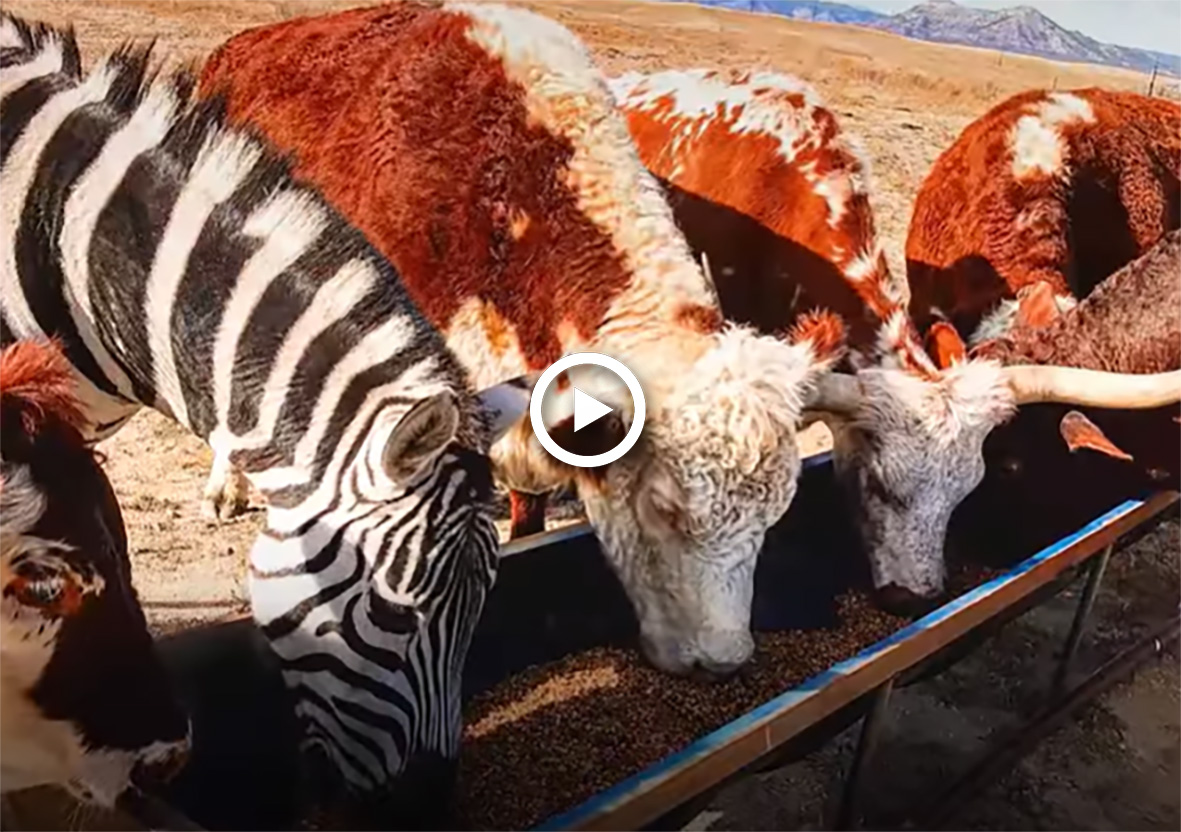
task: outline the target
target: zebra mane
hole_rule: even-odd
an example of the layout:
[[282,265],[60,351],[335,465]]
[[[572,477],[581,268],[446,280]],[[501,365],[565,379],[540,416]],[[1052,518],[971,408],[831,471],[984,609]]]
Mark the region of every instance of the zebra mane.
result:
[[94,72],[105,71],[111,74],[110,91],[104,103],[121,118],[129,118],[150,93],[161,88],[175,105],[171,127],[161,146],[170,149],[183,159],[192,160],[206,141],[217,132],[230,132],[256,145],[260,153],[255,180],[258,187],[273,188],[283,185],[315,196],[319,201],[328,204],[320,191],[310,183],[294,180],[292,159],[289,154],[279,152],[259,130],[249,125],[228,125],[226,97],[221,91],[197,100],[197,73],[194,67],[183,67],[164,72],[160,63],[153,60],[156,38],[144,42],[126,41],[98,60],[88,74],[83,72],[74,26],[57,27],[40,21],[28,21],[9,12],[0,12],[0,69],[30,60],[56,42],[62,54],[61,75],[78,84]]

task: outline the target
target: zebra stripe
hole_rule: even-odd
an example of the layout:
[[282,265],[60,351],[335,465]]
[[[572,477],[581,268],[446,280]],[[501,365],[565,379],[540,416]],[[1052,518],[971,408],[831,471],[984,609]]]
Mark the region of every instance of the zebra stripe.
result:
[[73,38],[0,14],[0,95],[5,110],[0,187],[0,338],[60,336],[77,373],[91,388],[83,401],[100,430],[116,431],[139,405],[153,406],[208,440],[219,460],[242,468],[268,499],[268,523],[252,549],[250,585],[255,618],[275,649],[310,746],[321,747],[353,789],[384,788],[420,754],[455,759],[460,735],[459,697],[462,662],[497,565],[497,541],[490,510],[492,487],[483,419],[453,355],[410,301],[391,266],[317,194],[293,184],[286,166],[251,136],[225,128],[219,101],[190,102],[192,83],[185,76],[146,84],[147,50],[117,51],[83,80]]

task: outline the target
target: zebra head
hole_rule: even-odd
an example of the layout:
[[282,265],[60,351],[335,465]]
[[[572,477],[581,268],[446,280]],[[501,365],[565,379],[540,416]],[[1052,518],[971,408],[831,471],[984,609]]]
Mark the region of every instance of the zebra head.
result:
[[[461,682],[465,654],[497,568],[498,542],[491,512],[492,480],[487,456],[472,450],[472,428],[453,392],[444,389],[409,402],[397,401],[371,415],[371,426],[333,478],[338,483],[326,505],[312,492],[268,488],[269,521],[251,554],[251,594],[255,616],[278,656],[303,729],[304,750],[339,774],[350,796],[383,806],[393,802],[399,810],[445,806],[461,736]],[[500,393],[495,387],[482,397],[484,402]]]
[[267,523],[252,549],[250,582],[255,617],[281,664],[312,759],[325,759],[352,793],[429,807],[428,786],[448,786],[461,737],[461,667],[498,562],[488,447],[525,409],[529,397],[504,384],[476,396],[456,358],[412,302],[395,269],[315,191],[295,184],[285,163],[255,136],[227,127],[218,102],[192,102],[190,77],[154,78],[146,49],[119,49],[84,76],[74,35],[0,13],[0,88],[5,145],[0,151],[0,330],[4,338],[56,336],[89,395],[82,405],[93,423],[104,407],[153,406],[206,440],[218,456],[245,473],[267,500]]

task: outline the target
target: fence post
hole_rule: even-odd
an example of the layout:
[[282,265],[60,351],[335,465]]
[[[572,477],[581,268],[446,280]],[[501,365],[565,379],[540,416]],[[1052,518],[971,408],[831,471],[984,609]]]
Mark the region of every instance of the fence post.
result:
[[1149,97],[1153,96],[1154,92],[1155,81],[1157,77],[1159,63],[1154,60],[1154,64],[1148,88],[1147,94]]

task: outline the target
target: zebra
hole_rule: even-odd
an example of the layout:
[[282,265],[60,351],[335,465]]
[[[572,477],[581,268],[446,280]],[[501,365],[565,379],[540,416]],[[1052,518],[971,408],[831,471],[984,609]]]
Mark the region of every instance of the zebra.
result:
[[476,395],[451,351],[410,300],[395,269],[313,189],[294,182],[287,161],[249,131],[228,129],[220,100],[195,101],[191,74],[162,72],[149,61],[153,45],[123,44],[83,74],[74,31],[0,14],[0,343],[20,338],[59,338],[79,381],[94,440],[113,434],[141,407],[155,408],[207,441],[217,458],[242,470],[267,500],[266,523],[250,552],[250,588],[254,618],[277,656],[303,732],[301,746],[336,772],[350,795],[397,795],[397,783],[448,788],[461,737],[460,682],[465,654],[497,568],[498,540],[493,522],[489,444],[523,414],[527,398],[501,384]]

